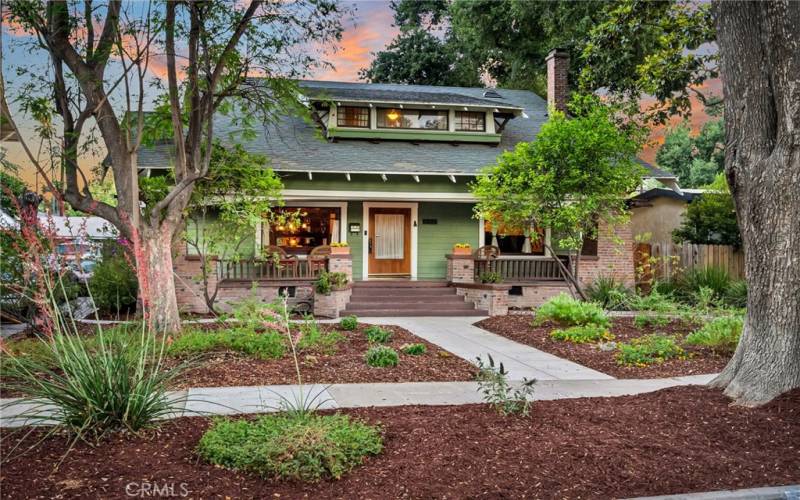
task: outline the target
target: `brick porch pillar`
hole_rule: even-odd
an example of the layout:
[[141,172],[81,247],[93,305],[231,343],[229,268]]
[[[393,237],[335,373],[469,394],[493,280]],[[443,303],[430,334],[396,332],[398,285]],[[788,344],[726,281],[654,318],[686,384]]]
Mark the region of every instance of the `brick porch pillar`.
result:
[[461,255],[447,254],[447,268],[446,277],[449,282],[454,283],[474,283],[474,257],[471,255]]

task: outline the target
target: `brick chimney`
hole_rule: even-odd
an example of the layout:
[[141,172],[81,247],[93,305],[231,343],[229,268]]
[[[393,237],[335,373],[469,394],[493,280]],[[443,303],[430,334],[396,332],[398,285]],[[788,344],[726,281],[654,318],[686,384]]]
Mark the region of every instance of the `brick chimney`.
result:
[[566,105],[568,97],[568,81],[569,55],[564,49],[553,49],[548,55],[546,59],[547,69],[547,99],[548,107],[552,106],[561,111],[566,113]]

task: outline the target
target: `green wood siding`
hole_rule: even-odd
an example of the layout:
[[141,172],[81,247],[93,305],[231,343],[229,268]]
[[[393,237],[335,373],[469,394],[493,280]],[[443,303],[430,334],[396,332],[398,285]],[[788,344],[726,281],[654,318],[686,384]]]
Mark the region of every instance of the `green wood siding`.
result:
[[347,181],[344,173],[333,174],[313,173],[313,180],[309,180],[306,173],[298,172],[279,172],[286,189],[323,190],[356,191],[409,192],[418,192],[465,193],[469,192],[468,183],[474,179],[470,176],[455,176],[456,183],[451,182],[446,175],[421,175],[419,184],[408,174],[387,174],[387,182],[383,182],[380,176],[376,174],[351,174],[351,181]]
[[[443,279],[446,275],[446,262],[445,255],[452,252],[452,248],[455,243],[466,242],[477,248],[479,223],[473,216],[473,204],[423,202],[419,204],[418,219],[418,279]],[[423,224],[424,219],[436,219],[437,224]]]
[[[187,219],[186,224],[186,228],[189,238],[193,240],[197,237],[199,245],[204,246],[204,233],[210,229],[203,229],[204,225],[207,227],[216,225],[217,229],[218,215],[212,211],[206,214],[205,222],[198,217],[197,228],[193,220]],[[232,246],[227,252],[226,258],[231,258],[237,253],[240,258],[252,258],[255,254],[255,227],[252,235],[244,238],[238,248],[238,252],[233,251],[233,247],[239,242],[239,240],[227,242]],[[184,243],[186,246],[186,251],[188,255],[197,255],[197,250],[191,245]]]
[[460,142],[474,142],[498,144],[501,140],[501,135],[482,132],[456,132],[425,130],[418,131],[414,130],[362,129],[350,129],[332,128],[328,130],[328,137],[352,138],[415,141]]
[[[363,233],[364,229],[363,216],[363,206],[361,201],[349,201],[347,209],[347,240],[351,248],[352,262],[352,268],[354,280],[358,280],[362,279],[363,254]],[[361,231],[358,234],[349,232],[349,225],[354,223],[360,224]]]

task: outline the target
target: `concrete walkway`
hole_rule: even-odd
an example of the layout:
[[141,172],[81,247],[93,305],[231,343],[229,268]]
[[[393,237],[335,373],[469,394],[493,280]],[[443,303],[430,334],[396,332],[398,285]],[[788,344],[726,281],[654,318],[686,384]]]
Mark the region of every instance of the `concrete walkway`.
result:
[[[376,406],[383,407],[410,405],[453,405],[479,403],[483,401],[476,382],[417,382],[413,383],[391,383],[312,385],[302,387],[289,385],[233,387],[195,388],[170,393],[169,397],[178,400],[177,411],[169,417],[205,415],[227,415],[247,413],[266,413],[279,411],[282,400],[296,401],[301,398],[314,398],[321,409],[352,408]],[[536,384],[533,400],[550,400],[589,397],[608,397],[646,393],[674,386],[706,384],[714,375],[699,375],[695,376],[659,379],[607,380],[542,380]],[[24,412],[31,410],[31,404],[15,404],[18,400],[14,398],[0,399],[0,427],[15,427],[34,423],[24,418]]]
[[382,317],[376,318],[362,317],[359,322],[378,324],[397,325],[426,340],[468,361],[474,363],[478,356],[486,360],[489,353],[497,364],[502,362],[509,375],[509,380],[520,380],[524,378],[543,380],[614,380],[611,376],[489,332],[472,325],[483,317]]

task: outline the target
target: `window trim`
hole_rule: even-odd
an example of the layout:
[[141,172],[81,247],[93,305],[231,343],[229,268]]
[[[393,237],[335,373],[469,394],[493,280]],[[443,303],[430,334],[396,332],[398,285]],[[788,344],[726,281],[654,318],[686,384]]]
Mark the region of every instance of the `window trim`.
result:
[[[336,115],[336,121],[337,127],[359,129],[371,129],[371,115],[370,108],[365,106],[349,106],[337,106]],[[362,110],[366,110],[367,121],[366,125],[344,125],[340,123],[342,116],[340,111],[345,108],[352,108]]]
[[[450,114],[448,110],[434,109],[408,108],[382,107],[376,107],[376,129],[383,130],[409,130],[435,132],[448,132],[450,124],[449,117]],[[392,110],[394,109],[398,109],[402,112],[410,112],[414,111],[421,112],[430,112],[438,114],[444,113],[445,127],[441,128],[404,127],[393,127],[381,126],[379,123],[379,115],[382,110]]]
[[[462,132],[486,133],[486,113],[479,111],[471,111],[455,110],[454,119],[455,131]],[[466,114],[464,113],[470,114],[481,115],[483,116],[482,125],[482,129],[467,129],[458,127],[458,120],[459,114]]]

